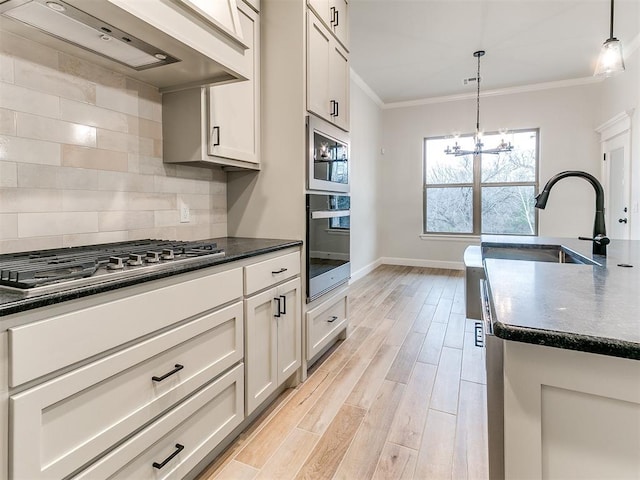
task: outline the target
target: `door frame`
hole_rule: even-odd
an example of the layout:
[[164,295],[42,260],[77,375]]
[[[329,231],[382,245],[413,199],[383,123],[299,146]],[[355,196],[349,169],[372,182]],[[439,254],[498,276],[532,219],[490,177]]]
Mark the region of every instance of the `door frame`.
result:
[[[610,185],[610,168],[611,162],[606,161],[607,144],[615,140],[620,140],[620,144],[624,150],[624,163],[623,168],[625,175],[628,180],[625,185],[624,197],[630,211],[631,191],[631,120],[633,113],[633,109],[620,113],[596,128],[596,132],[600,134],[601,154],[602,161],[601,175],[605,191],[608,192],[605,196],[605,213],[610,205],[609,193],[611,192]],[[627,229],[627,239],[631,231],[631,225],[632,219],[629,211]],[[611,224],[611,218],[607,217],[607,229]]]

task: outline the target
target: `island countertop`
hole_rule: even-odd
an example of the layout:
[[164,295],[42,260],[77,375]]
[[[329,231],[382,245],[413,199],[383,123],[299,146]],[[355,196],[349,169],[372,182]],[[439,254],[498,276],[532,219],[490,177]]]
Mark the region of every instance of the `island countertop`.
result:
[[597,265],[559,263],[483,258],[484,268],[489,290],[494,334],[503,339],[640,360],[640,241],[612,240],[606,257],[591,254],[591,242],[567,238],[498,236],[482,235],[481,247],[500,246],[527,246],[535,248],[547,245],[561,245],[594,261]]

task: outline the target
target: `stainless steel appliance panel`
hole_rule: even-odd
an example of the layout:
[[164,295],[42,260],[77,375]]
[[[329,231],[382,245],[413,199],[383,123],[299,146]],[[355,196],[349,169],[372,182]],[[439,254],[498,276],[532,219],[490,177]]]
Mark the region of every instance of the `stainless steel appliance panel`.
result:
[[348,134],[325,121],[310,114],[308,121],[308,189],[345,193],[349,192],[350,177],[349,158],[350,151]]

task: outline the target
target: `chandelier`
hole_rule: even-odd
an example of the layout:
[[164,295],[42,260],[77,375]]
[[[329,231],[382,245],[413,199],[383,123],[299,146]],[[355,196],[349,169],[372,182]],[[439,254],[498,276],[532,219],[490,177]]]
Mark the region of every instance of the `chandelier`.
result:
[[444,152],[445,154],[459,156],[468,155],[491,154],[496,154],[513,151],[513,147],[510,142],[508,143],[502,139],[499,145],[494,148],[488,149],[483,149],[484,145],[482,141],[483,134],[480,128],[480,58],[485,55],[485,50],[480,50],[473,53],[473,55],[477,60],[477,75],[476,79],[477,83],[476,121],[476,131],[474,135],[474,150],[465,150],[456,142],[452,147],[448,145]]

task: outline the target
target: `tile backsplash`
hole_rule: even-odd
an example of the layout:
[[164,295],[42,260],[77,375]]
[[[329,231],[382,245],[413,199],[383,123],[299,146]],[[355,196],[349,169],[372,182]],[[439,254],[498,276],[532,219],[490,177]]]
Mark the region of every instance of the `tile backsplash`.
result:
[[[162,160],[162,113],[161,96],[156,88],[99,66],[0,30],[0,253],[150,238],[189,240],[223,236],[227,235],[226,175],[222,170],[181,165],[164,164]],[[180,223],[179,212],[182,204],[190,208],[190,223]]]

